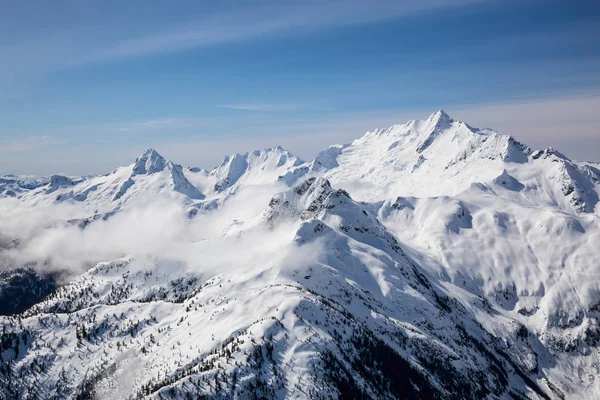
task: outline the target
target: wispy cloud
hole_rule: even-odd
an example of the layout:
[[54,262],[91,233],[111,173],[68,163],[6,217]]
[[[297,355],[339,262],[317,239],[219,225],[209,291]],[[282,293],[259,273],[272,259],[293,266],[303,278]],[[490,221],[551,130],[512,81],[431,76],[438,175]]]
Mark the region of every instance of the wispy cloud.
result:
[[0,154],[7,153],[23,153],[28,152],[50,146],[64,144],[66,140],[47,136],[33,136],[20,139],[0,140]]
[[600,95],[596,93],[544,98],[517,100],[499,103],[477,104],[466,106],[458,106],[449,110],[457,118],[479,127],[490,127],[502,133],[509,134],[533,148],[544,148],[552,146],[572,158],[579,160],[600,161],[600,106]]
[[308,108],[307,106],[302,104],[294,104],[272,103],[243,103],[241,104],[229,104],[222,107],[235,110],[252,111],[267,112],[288,111],[296,111]]
[[[138,14],[146,11],[133,7],[100,7],[97,13],[72,14],[76,11],[70,10],[68,21],[59,16],[54,16],[52,20],[34,22],[39,26],[42,22],[47,25],[37,37],[31,38],[27,31],[18,32],[13,41],[3,44],[0,39],[0,52],[3,56],[3,62],[0,66],[0,75],[11,77],[35,74],[103,61],[178,51],[195,48],[283,35],[304,35],[318,30],[379,21],[408,15],[428,10],[451,8],[477,3],[491,2],[496,0],[424,0],[417,2],[402,0],[381,0],[376,5],[359,0],[310,0],[299,2],[288,0],[278,1],[237,2],[235,8],[224,6],[220,8],[205,7],[195,1],[193,9],[182,7],[163,10],[164,18],[140,18]],[[55,7],[41,4],[40,15],[55,15],[43,7]],[[98,23],[98,19],[105,19],[115,24],[104,24],[109,30]],[[152,10],[161,15],[160,10]]]
[[122,132],[132,132],[139,133],[151,131],[170,131],[190,128],[202,125],[202,120],[195,118],[159,118],[157,119],[153,119],[142,121],[129,122],[118,127],[118,130]]
[[487,103],[457,106],[442,104],[430,108],[394,109],[384,109],[361,112],[328,114],[325,118],[292,121],[266,122],[255,130],[247,129],[234,138],[224,137],[196,140],[154,142],[151,146],[167,152],[180,163],[210,168],[218,164],[224,155],[280,145],[306,159],[311,159],[320,151],[332,144],[348,143],[362,136],[366,131],[386,127],[413,119],[424,119],[436,109],[443,108],[453,117],[479,127],[490,127],[515,138],[534,148],[554,147],[575,159],[599,161],[600,147],[600,115],[597,111],[600,107],[600,94],[580,94],[579,95],[544,98],[521,99],[499,103]]
[[[258,123],[243,126],[224,123],[217,129],[215,120],[206,125],[214,133],[208,137],[157,135],[147,140],[136,140],[134,145],[103,144],[102,148],[88,144],[74,147],[55,138],[44,136],[0,142],[0,154],[3,154],[0,173],[37,174],[47,175],[61,171],[74,174],[101,173],[109,171],[120,165],[128,165],[139,152],[148,147],[156,148],[165,156],[181,164],[211,168],[218,164],[225,155],[280,145],[306,159],[311,159],[320,151],[335,143],[349,143],[363,135],[366,131],[386,127],[412,119],[425,118],[436,109],[443,108],[453,117],[478,127],[489,127],[513,136],[518,140],[534,148],[554,147],[574,159],[599,161],[600,147],[600,115],[597,111],[600,107],[600,94],[581,94],[570,96],[556,96],[548,98],[521,99],[499,103],[487,103],[464,105],[439,104],[425,108],[380,109],[371,111],[330,113],[317,117],[272,119],[271,115],[264,115]],[[181,125],[168,118],[134,122],[121,126],[131,132],[136,128],[140,132],[158,132],[159,126],[173,128]],[[176,121],[195,121],[191,118],[180,118]]]
[[[99,148],[97,144],[76,145],[72,143],[61,145],[64,141],[48,136],[42,136],[0,141],[1,173],[34,174],[47,175],[62,171],[73,174],[104,173],[120,165],[127,165],[146,147],[156,148],[165,156],[180,164],[212,168],[220,162],[224,155],[280,145],[306,159],[311,159],[320,151],[335,143],[348,143],[362,136],[366,131],[386,127],[412,119],[425,118],[436,109],[443,108],[453,117],[478,127],[490,127],[515,138],[534,148],[554,147],[574,159],[600,161],[600,113],[600,97],[597,93],[514,100],[498,103],[483,103],[467,105],[438,104],[430,107],[383,109],[358,112],[339,112],[316,116],[275,118],[270,114],[256,114],[253,124],[239,124],[234,121],[214,119],[205,124],[212,134],[207,137],[184,135],[149,135],[143,140],[137,138],[127,146],[115,141],[105,143]],[[158,118],[112,126],[125,128],[124,132],[156,132],[180,129],[185,126],[207,122],[191,118]]]
[[145,55],[183,50],[193,48],[254,39],[270,36],[292,34],[305,34],[318,30],[350,25],[369,23],[396,18],[420,12],[438,9],[445,9],[479,3],[492,2],[496,0],[424,0],[417,2],[402,0],[384,0],[377,2],[376,6],[361,0],[309,0],[301,2],[285,0],[283,1],[265,1],[244,3],[235,9],[207,14],[201,19],[183,26],[169,27],[159,30],[152,29],[150,34],[133,37],[115,42],[109,47],[97,52],[85,61],[92,61]]

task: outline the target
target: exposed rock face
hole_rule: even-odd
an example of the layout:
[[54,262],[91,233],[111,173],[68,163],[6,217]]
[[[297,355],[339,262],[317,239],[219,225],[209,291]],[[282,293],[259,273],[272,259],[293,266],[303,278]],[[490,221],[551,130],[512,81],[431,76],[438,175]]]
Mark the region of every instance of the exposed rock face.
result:
[[149,149],[139,156],[134,163],[131,175],[132,176],[147,174],[148,175],[163,171],[166,165],[166,161],[155,149]]

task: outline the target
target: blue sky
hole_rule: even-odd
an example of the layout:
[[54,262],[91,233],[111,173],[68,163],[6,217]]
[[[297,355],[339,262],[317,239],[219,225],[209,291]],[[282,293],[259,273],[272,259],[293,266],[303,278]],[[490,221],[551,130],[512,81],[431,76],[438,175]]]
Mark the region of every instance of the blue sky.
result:
[[351,141],[365,131],[425,116],[440,108],[474,126],[488,126],[512,135],[534,147],[555,146],[573,158],[600,160],[600,6],[597,1],[510,1],[488,0],[356,1],[155,1],[133,2],[53,1],[12,2],[0,0],[0,173],[43,174],[62,172],[73,174],[101,173],[130,162],[145,148],[154,147],[169,158],[186,165],[213,167],[225,154],[280,144],[307,159],[332,143]]

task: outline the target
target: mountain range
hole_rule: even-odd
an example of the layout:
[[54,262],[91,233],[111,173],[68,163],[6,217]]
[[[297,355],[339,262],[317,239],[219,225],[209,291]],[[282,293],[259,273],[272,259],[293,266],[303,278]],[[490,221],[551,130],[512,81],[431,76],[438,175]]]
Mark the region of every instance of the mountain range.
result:
[[211,171],[178,165],[149,148],[130,165],[101,176],[0,177],[0,206],[19,218],[0,217],[0,293],[2,333],[0,339],[0,399],[24,398],[181,399],[193,398],[516,399],[559,399],[600,398],[600,205],[600,163],[574,161],[552,148],[536,150],[492,129],[477,129],[439,110],[428,118],[369,132],[351,143],[329,147],[308,162],[279,147],[228,156]]

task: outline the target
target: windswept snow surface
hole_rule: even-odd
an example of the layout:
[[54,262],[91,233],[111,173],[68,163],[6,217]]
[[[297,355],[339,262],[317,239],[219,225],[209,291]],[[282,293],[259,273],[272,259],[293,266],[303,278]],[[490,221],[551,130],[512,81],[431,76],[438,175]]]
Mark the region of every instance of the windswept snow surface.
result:
[[[441,110],[422,120],[373,131],[349,144],[330,146],[308,163],[279,147],[228,156],[213,171],[181,167],[150,148],[129,165],[102,176],[40,178],[8,176],[0,178],[0,288],[15,297],[10,304],[30,304],[35,293],[40,293],[34,305],[22,313],[1,317],[0,398],[151,398],[318,398],[563,399],[600,398],[600,223],[600,164],[572,161],[555,149],[533,150],[509,136],[456,121]],[[49,275],[58,286],[35,287]]]

